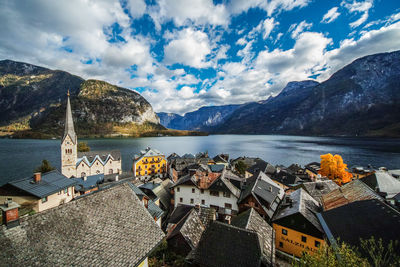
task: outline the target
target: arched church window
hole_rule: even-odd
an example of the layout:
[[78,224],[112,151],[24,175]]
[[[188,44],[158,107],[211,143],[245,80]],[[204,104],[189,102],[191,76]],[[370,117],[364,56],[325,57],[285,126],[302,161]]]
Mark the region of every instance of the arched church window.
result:
[[113,174],[113,169],[109,169],[109,174]]
[[85,171],[84,173],[83,171],[81,174],[81,177],[85,177],[86,175]]
[[100,171],[98,170],[97,169],[96,174],[100,174]]

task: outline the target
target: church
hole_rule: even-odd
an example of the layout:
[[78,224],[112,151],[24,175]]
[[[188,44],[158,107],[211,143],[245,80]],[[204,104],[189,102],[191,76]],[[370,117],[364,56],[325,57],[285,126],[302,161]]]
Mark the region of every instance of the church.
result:
[[76,133],[75,133],[71,108],[69,95],[68,91],[67,100],[66,113],[64,134],[61,143],[61,173],[69,178],[74,177],[84,177],[98,174],[102,174],[106,175],[111,174],[122,174],[121,163],[121,155],[120,151],[102,151],[78,152],[78,142]]

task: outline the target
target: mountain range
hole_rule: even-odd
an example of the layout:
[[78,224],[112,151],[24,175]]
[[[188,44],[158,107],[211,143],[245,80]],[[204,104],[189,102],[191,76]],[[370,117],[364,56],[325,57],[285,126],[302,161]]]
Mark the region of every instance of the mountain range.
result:
[[8,60],[2,60],[0,64],[0,134],[5,135],[10,133],[17,137],[21,135],[25,137],[51,137],[60,136],[63,130],[67,92],[70,92],[71,104],[77,132],[80,136],[103,135],[136,135],[149,131],[166,130],[159,122],[159,119],[149,103],[139,94],[131,90],[115,86],[103,81],[93,80],[86,80],[64,71],[53,70],[25,63]]
[[206,130],[212,133],[225,134],[282,134],[305,135],[338,136],[385,136],[400,137],[400,50],[395,52],[376,54],[360,58],[336,72],[327,80],[320,83],[310,80],[295,82],[289,82],[285,88],[276,96],[263,101],[253,102],[240,105],[216,106],[204,107],[184,115],[159,113],[161,123],[166,127],[189,130],[193,129]]

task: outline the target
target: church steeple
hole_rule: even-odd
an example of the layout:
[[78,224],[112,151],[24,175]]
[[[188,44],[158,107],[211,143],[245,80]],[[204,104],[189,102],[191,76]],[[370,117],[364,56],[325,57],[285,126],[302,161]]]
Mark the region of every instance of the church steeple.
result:
[[64,135],[62,140],[64,140],[68,134],[72,140],[72,142],[76,143],[77,140],[76,135],[74,130],[74,126],[73,121],[71,108],[70,101],[69,95],[70,96],[69,90],[68,89],[67,98],[66,115],[65,122],[65,126]]
[[67,99],[66,113],[65,122],[65,126],[64,135],[62,139],[61,146],[61,170],[62,174],[68,177],[72,177],[72,176],[76,177],[76,172],[77,150],[77,137],[75,132],[74,127],[71,108],[69,94],[68,90]]

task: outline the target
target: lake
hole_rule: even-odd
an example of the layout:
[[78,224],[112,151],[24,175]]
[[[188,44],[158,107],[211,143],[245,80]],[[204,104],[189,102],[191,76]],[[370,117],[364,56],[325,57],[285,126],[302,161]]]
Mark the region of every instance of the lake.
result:
[[[298,163],[302,165],[315,161],[320,161],[320,155],[328,153],[339,154],[343,157],[344,162],[351,166],[357,165],[366,166],[370,164],[375,167],[385,166],[390,169],[400,169],[400,139],[353,138],[339,137],[313,137],[270,135],[212,135],[208,136],[158,137],[110,139],[82,139],[78,141],[87,141],[92,150],[121,150],[123,170],[127,171],[131,168],[133,155],[148,146],[155,148],[168,155],[175,152],[181,155],[188,153],[194,154],[201,152],[208,151],[211,157],[221,153],[227,153],[233,158],[244,156],[259,157],[274,165],[279,164],[288,166],[293,163]],[[0,139],[0,185],[8,181],[32,175],[33,170],[41,164],[42,159],[47,159],[55,168],[60,169],[60,140],[4,139]]]

